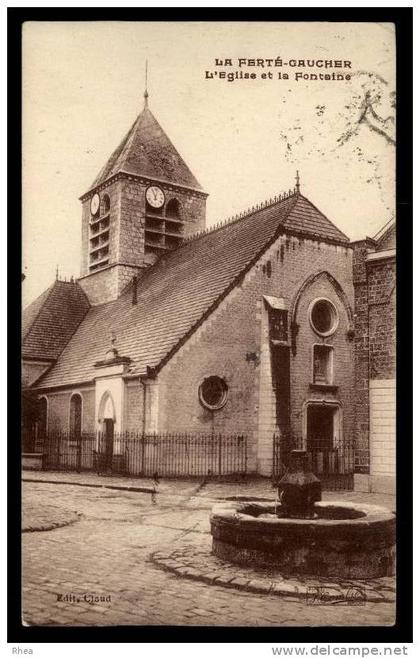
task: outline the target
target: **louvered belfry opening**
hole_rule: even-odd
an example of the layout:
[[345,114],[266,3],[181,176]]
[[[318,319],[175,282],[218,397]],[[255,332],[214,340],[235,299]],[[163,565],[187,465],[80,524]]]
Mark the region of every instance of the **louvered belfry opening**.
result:
[[171,250],[181,245],[183,241],[184,229],[184,222],[182,218],[182,213],[179,201],[175,197],[167,202],[166,206],[159,210],[155,209],[146,202],[145,237],[145,249],[146,253],[153,253],[160,255],[166,251]]

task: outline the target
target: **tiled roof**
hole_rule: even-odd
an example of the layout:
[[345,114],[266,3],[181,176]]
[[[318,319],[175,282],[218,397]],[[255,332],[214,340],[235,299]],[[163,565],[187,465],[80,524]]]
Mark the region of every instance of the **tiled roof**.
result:
[[132,126],[127,134],[92,184],[91,189],[96,187],[114,175],[122,171],[133,174],[161,180],[180,185],[201,190],[201,186],[175,148],[149,109],[145,107]]
[[53,368],[38,381],[38,386],[50,387],[90,381],[98,373],[93,364],[103,359],[110,345],[110,333],[115,332],[118,355],[132,358],[130,375],[145,375],[147,366],[158,367],[175,351],[180,343],[211,311],[284,229],[296,234],[309,232],[341,244],[348,244],[348,239],[304,197],[296,194],[257,210],[238,220],[186,242],[182,246],[158,260],[141,278],[138,285],[138,303],[132,304],[131,285],[115,301],[91,308]]
[[24,310],[22,316],[22,357],[32,358],[56,359],[67,344],[86,314],[90,307],[87,297],[78,283],[56,281]]

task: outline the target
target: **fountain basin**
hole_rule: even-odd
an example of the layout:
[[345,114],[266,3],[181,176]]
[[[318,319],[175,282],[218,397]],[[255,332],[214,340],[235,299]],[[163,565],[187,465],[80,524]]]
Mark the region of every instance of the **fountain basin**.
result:
[[315,519],[277,518],[275,502],[270,503],[254,501],[242,502],[235,501],[215,504],[210,517],[212,539],[212,552],[221,559],[240,564],[275,567],[283,574],[365,579],[394,575],[395,570],[395,516],[385,508],[373,505],[342,502],[319,502],[314,505]]

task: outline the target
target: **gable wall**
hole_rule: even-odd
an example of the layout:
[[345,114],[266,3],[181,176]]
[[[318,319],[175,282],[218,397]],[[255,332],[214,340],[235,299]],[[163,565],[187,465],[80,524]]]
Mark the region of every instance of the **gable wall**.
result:
[[[258,427],[258,413],[260,402],[261,317],[263,312],[262,294],[286,298],[290,303],[300,286],[309,275],[317,271],[328,270],[341,284],[351,304],[353,300],[352,271],[352,249],[294,238],[281,237],[245,277],[244,281],[235,288],[202,326],[159,373],[159,410],[158,429],[165,431],[196,431],[247,432],[251,446],[250,468],[256,468],[257,441]],[[291,375],[293,396],[291,413],[293,430],[298,436],[302,433],[302,404],[308,392],[313,334],[303,322],[298,338],[297,357],[291,357]],[[203,408],[198,399],[198,388],[203,379],[211,374],[224,377],[229,387],[227,404],[219,411],[211,412]],[[351,358],[352,348],[344,338],[344,314],[335,340],[337,344],[336,362],[343,364],[342,373],[338,376],[343,404],[351,408],[352,367]],[[269,397],[264,395],[265,431],[270,435],[267,450],[271,451],[271,438],[275,411]],[[331,284],[320,281],[315,295],[327,294],[331,297]],[[350,433],[353,420],[351,412],[345,414],[346,431]],[[271,278],[262,270],[267,260],[271,261]]]

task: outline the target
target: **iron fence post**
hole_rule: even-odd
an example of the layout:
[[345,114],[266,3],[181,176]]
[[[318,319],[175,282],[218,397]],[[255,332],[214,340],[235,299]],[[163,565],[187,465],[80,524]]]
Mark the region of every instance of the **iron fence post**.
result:
[[82,438],[83,437],[79,436],[77,438],[77,472],[80,473],[81,469],[81,462],[82,442]]
[[247,441],[247,437],[245,436],[243,436],[243,440],[245,443],[245,474],[247,474],[247,460],[248,456],[247,451],[248,445]]

